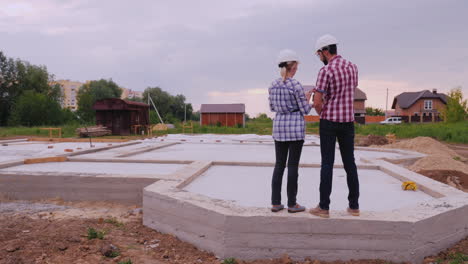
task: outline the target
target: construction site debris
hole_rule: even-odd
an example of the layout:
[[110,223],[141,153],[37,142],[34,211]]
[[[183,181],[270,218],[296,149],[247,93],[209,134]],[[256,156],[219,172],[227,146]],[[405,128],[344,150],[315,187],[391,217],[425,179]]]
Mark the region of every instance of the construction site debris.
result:
[[90,127],[77,128],[76,131],[79,137],[96,137],[108,135],[111,135],[112,131],[107,128],[103,126],[94,126]]
[[388,144],[389,142],[389,141],[386,137],[382,136],[374,135],[368,135],[368,136],[360,140],[361,141],[357,144],[360,146],[382,145]]

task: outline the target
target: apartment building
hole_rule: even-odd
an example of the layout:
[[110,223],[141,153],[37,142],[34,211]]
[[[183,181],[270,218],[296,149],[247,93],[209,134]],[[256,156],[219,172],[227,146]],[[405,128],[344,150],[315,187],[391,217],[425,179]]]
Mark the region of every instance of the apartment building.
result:
[[142,98],[143,96],[143,92],[137,91],[133,91],[132,89],[128,89],[123,87],[119,87],[123,90],[122,91],[121,99],[132,99],[136,97]]
[[62,80],[61,80],[54,81],[54,84],[59,84],[61,87],[62,93],[61,106],[64,108],[68,108],[72,110],[73,111],[77,110],[78,106],[78,102],[77,97],[78,91],[84,83],[78,82],[79,81]]

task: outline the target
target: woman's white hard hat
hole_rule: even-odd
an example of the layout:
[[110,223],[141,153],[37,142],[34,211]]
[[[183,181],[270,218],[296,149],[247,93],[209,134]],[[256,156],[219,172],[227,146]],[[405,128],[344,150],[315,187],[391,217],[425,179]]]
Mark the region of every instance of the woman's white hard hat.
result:
[[299,62],[298,58],[297,53],[292,50],[288,49],[283,49],[285,50],[281,50],[279,54],[277,59],[277,63],[279,64],[284,62],[295,61]]
[[325,47],[331,45],[336,44],[334,45],[338,44],[338,40],[333,36],[329,34],[328,34],[321,36],[317,41],[315,47],[316,52],[317,51],[320,50]]

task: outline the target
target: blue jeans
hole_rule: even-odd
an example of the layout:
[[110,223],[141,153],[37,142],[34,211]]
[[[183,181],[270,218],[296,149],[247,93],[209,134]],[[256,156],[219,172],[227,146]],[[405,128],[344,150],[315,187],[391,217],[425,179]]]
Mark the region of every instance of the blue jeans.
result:
[[344,166],[347,176],[347,183],[349,191],[348,199],[350,209],[359,209],[359,205],[358,201],[359,197],[359,180],[354,155],[354,122],[334,122],[320,118],[320,140],[321,158],[322,158],[320,175],[321,179],[320,184],[320,208],[322,209],[329,210],[330,200],[332,189],[333,168],[334,164],[336,139],[338,139],[339,148]]
[[277,205],[281,204],[281,194],[282,180],[287,161],[288,173],[287,190],[288,202],[288,206],[292,207],[296,205],[296,200],[298,185],[298,168],[302,150],[304,140],[299,141],[286,141],[282,142],[278,141],[275,141],[275,145],[276,161],[274,170],[272,178],[272,205]]

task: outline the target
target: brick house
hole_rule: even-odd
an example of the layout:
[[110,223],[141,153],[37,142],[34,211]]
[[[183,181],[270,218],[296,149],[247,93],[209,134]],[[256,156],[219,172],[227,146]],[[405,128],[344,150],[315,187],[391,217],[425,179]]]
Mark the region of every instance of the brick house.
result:
[[[363,91],[358,88],[357,87],[355,91],[354,106],[354,110],[355,120],[356,122],[364,124],[365,122],[366,111],[365,108],[365,101],[367,100],[367,96],[366,95]],[[319,118],[314,116],[317,115],[316,114],[314,110],[310,111],[314,113],[315,113],[315,115],[314,114],[306,116],[305,117],[306,122],[318,122]],[[311,90],[314,87],[310,85],[305,85],[303,86],[305,91]]]
[[442,111],[446,108],[447,100],[447,96],[442,93],[437,93],[437,89],[433,89],[433,91],[425,90],[417,92],[405,92],[398,95],[394,98],[392,105],[392,109],[395,109],[395,116],[399,116],[403,117],[403,120],[409,122],[428,122],[441,121]]
[[363,91],[358,88],[356,88],[354,96],[355,96],[354,101],[354,109],[355,117],[365,117],[366,113],[365,106],[365,101],[367,100],[367,96],[366,95]]

